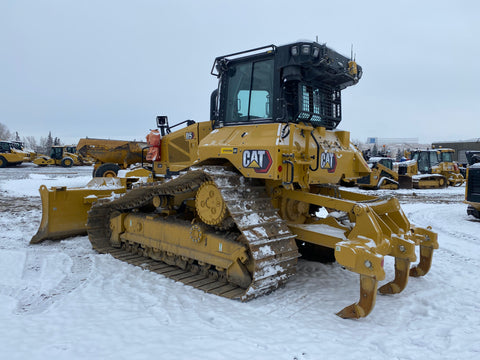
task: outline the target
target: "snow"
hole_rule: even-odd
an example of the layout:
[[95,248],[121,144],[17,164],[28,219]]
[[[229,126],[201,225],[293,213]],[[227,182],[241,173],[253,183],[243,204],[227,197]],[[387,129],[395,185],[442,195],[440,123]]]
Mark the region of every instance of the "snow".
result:
[[[39,168],[27,165],[0,170],[0,335],[3,359],[224,359],[422,359],[472,359],[480,357],[480,308],[477,288],[480,264],[480,222],[465,213],[464,187],[430,190],[378,191],[377,195],[398,194],[402,207],[410,221],[419,226],[432,226],[439,236],[440,249],[435,252],[431,272],[424,277],[409,279],[409,285],[400,295],[378,295],[376,306],[368,317],[358,320],[344,320],[334,314],[358,299],[358,276],[334,264],[322,264],[299,259],[297,276],[289,281],[284,288],[245,303],[217,297],[93,251],[86,236],[55,242],[49,241],[36,245],[28,245],[30,238],[35,234],[41,218],[39,186],[83,186],[90,180],[92,167],[56,168]],[[386,257],[387,282],[393,278],[393,259]]]

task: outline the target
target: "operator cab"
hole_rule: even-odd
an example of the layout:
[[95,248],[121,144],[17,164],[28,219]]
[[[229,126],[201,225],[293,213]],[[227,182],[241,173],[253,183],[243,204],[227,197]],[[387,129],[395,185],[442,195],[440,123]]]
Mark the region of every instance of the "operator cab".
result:
[[7,141],[1,141],[0,144],[0,153],[10,153],[12,148],[13,147],[11,142]]
[[440,159],[440,162],[453,162],[454,152],[453,150],[441,150],[439,155]]
[[50,157],[53,159],[60,160],[63,158],[63,147],[59,146],[52,146],[51,151]]
[[437,166],[440,162],[439,155],[436,150],[421,150],[417,151],[413,151],[411,155],[412,160],[417,160],[418,171],[423,174],[430,173],[433,166]]
[[391,170],[393,170],[393,160],[392,158],[382,157],[372,157],[368,160],[368,164],[370,168],[373,168],[377,165],[375,164],[380,164]]
[[272,45],[216,58],[211,73],[219,78],[219,88],[212,93],[211,112],[213,127],[233,126],[271,122],[294,123],[304,122],[316,127],[323,127],[334,130],[341,121],[341,90],[358,82],[362,74],[361,68],[354,61],[343,56],[321,44],[314,42],[298,42],[281,46]]

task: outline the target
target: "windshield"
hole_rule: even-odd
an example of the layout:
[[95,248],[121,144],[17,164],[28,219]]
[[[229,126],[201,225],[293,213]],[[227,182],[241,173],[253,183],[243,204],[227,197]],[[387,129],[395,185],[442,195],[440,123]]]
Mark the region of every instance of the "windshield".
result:
[[445,162],[453,162],[453,152],[441,152],[442,161]]

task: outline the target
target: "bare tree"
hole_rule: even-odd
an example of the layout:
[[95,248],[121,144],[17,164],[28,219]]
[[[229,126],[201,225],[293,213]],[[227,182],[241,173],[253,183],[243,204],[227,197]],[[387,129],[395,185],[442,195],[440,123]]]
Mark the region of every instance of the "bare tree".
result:
[[11,134],[7,127],[4,124],[0,123],[0,139],[3,140],[9,140],[11,138]]
[[37,144],[35,137],[31,136],[26,136],[28,137],[23,137],[23,142],[25,146],[25,148],[32,150],[36,152],[39,152],[39,147]]

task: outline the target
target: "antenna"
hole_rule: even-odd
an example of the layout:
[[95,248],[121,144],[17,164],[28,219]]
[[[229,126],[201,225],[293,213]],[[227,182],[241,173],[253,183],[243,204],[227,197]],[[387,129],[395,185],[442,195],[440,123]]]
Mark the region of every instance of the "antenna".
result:
[[316,41],[318,44],[318,35],[316,35]]

